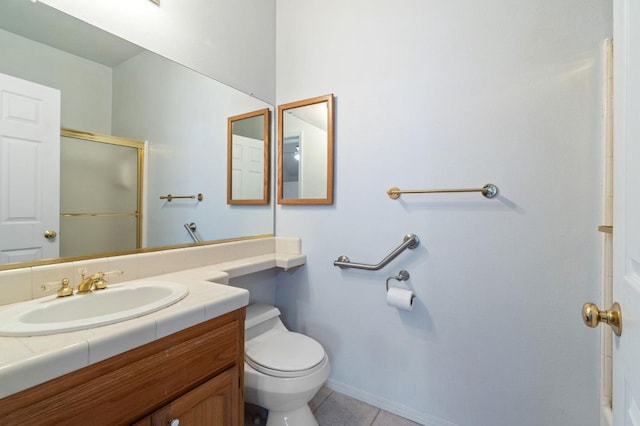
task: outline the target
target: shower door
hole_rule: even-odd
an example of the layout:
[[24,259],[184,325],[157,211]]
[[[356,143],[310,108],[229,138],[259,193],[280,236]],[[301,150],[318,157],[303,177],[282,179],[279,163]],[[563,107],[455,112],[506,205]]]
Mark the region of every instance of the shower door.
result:
[[141,247],[141,204],[143,153],[144,143],[140,141],[63,129],[61,133],[61,164],[60,255],[63,257],[134,250]]

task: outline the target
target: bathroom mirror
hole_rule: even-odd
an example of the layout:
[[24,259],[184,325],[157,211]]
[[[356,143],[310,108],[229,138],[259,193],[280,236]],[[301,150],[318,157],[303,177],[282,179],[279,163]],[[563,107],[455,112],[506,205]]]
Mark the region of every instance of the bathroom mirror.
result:
[[278,106],[278,172],[277,203],[282,204],[333,204],[334,156],[333,94],[330,94]]
[[[274,206],[266,204],[254,206],[228,205],[225,195],[227,188],[227,118],[251,111],[271,109],[271,105],[154,53],[139,47],[39,2],[19,1],[1,1],[0,6],[0,73],[61,90],[61,127],[72,128],[82,132],[129,138],[145,142],[145,178],[142,198],[143,226],[139,251],[195,244],[184,224],[197,224],[196,235],[204,242],[211,242],[274,235]],[[87,258],[122,253],[106,247],[96,247]],[[188,198],[169,201],[160,197],[170,194],[174,196],[192,195],[204,193],[202,201]],[[0,265],[0,270],[44,263],[24,260],[20,262]],[[59,239],[82,228],[68,226],[63,233],[58,223],[50,228],[57,231]],[[63,260],[47,258],[46,264]]]
[[227,131],[227,204],[269,204],[269,151],[270,147],[269,136],[269,109],[265,108],[260,110],[246,113],[228,118]]

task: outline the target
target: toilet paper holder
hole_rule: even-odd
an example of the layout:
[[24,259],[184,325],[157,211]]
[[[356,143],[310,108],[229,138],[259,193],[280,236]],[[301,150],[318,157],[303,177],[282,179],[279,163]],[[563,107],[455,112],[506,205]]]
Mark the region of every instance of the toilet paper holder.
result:
[[401,270],[397,276],[390,277],[386,280],[387,294],[387,303],[388,305],[404,311],[412,311],[415,297],[414,293],[412,290],[395,287],[389,287],[389,281],[391,280],[404,281],[409,279],[410,275],[407,270]]
[[405,270],[401,270],[398,274],[397,276],[394,276],[387,278],[386,283],[386,289],[388,293],[389,287],[389,282],[390,280],[403,281],[407,280],[411,277],[410,276],[409,272]]

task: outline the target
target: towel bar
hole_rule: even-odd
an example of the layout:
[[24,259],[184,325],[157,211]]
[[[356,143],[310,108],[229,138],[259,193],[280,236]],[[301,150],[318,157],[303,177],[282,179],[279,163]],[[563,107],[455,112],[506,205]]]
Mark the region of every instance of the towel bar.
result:
[[430,193],[443,193],[466,192],[481,192],[484,197],[488,198],[492,198],[496,196],[498,192],[498,188],[493,184],[488,184],[481,188],[473,188],[451,189],[441,189],[407,190],[401,190],[395,186],[386,191],[388,195],[391,199],[396,199],[400,197],[401,194]]
[[202,201],[204,197],[202,193],[198,193],[197,195],[179,196],[177,196],[169,194],[165,196],[161,196],[158,198],[162,199],[160,200],[165,199],[169,202],[170,202],[174,199],[197,199],[198,201]]

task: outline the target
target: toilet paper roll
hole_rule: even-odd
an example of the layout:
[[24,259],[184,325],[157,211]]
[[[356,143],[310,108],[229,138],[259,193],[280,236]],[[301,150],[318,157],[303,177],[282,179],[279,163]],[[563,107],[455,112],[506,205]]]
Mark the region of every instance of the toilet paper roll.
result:
[[394,287],[390,287],[387,292],[387,301],[388,305],[395,307],[402,310],[411,311],[413,307],[413,301],[415,296],[413,291],[405,289]]

